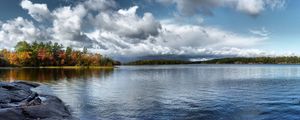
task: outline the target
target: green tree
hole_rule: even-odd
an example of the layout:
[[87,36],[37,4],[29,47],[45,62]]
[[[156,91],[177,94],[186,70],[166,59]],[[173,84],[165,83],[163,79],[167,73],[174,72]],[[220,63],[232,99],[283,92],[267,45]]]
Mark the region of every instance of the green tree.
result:
[[88,51],[87,47],[83,47],[83,54],[87,54],[88,52]]
[[15,47],[16,52],[27,52],[31,50],[31,48],[30,44],[25,41],[20,41],[20,43],[19,41]]
[[71,47],[67,47],[66,50],[66,55],[69,56],[71,55],[72,51],[73,51]]

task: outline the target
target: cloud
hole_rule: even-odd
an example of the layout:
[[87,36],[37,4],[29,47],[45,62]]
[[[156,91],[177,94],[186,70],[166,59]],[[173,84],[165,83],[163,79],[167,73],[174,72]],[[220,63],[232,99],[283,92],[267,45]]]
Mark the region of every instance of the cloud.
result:
[[[46,4],[39,4],[33,3],[27,0],[22,0],[21,5],[24,9],[28,10],[28,14],[32,16],[38,23],[33,22],[20,17],[12,20],[0,22],[0,48],[12,48],[18,41],[25,40],[31,42],[36,40],[41,41],[50,41],[57,42],[66,46],[71,46],[77,49],[84,47],[88,47],[90,51],[97,52],[110,56],[127,58],[154,55],[162,56],[167,55],[187,55],[191,58],[195,58],[211,56],[215,57],[226,56],[250,56],[269,55],[268,52],[252,49],[251,48],[261,44],[268,39],[270,34],[263,28],[260,30],[252,30],[247,34],[243,35],[216,27],[200,25],[176,23],[173,19],[161,20],[157,20],[151,13],[137,14],[138,6],[133,6],[126,9],[117,9],[115,1],[107,0],[89,0],[73,5],[59,7],[51,11],[48,9]],[[220,3],[217,4],[215,0],[196,2],[194,5],[201,4],[205,11],[209,12],[212,7],[217,7]],[[48,21],[49,25],[42,24],[44,21]],[[100,6],[93,6],[92,3],[96,3]],[[192,3],[181,3],[183,4],[192,5]],[[186,0],[179,2],[188,2]]]
[[[266,36],[262,37],[261,36],[253,35],[245,36],[223,30],[218,28],[210,27],[206,27],[198,25],[182,25],[174,23],[170,20],[162,21],[161,22],[162,29],[159,32],[158,36],[152,36],[138,42],[133,43],[128,41],[128,38],[121,37],[117,34],[109,32],[101,32],[99,31],[91,33],[88,36],[96,40],[101,40],[108,49],[95,49],[93,50],[112,55],[120,56],[121,55],[131,57],[135,57],[151,55],[183,55],[198,56],[203,56],[212,55],[216,57],[225,56],[247,56],[266,55],[261,51],[249,50],[247,49],[257,45],[266,40]],[[247,52],[242,53],[244,48]]]
[[55,9],[52,13],[53,17],[52,23],[53,28],[48,28],[52,31],[53,41],[63,43],[63,44],[78,47],[82,46],[87,47],[92,47],[93,41],[86,37],[82,30],[83,28],[82,26],[84,21],[84,17],[85,17],[88,11],[87,10],[83,5],[78,5],[74,7],[72,7],[68,6]]
[[263,11],[268,8],[271,8],[272,10],[280,8],[283,8],[285,5],[285,0],[155,0],[159,3],[168,4],[175,4],[179,12],[183,14],[184,15],[193,15],[199,13],[201,13],[207,15],[213,15],[213,9],[214,9],[218,7],[228,7],[247,14],[252,16],[256,16],[260,14]]
[[148,38],[150,36],[156,36],[159,34],[159,30],[161,27],[160,23],[157,21],[155,19],[151,13],[146,13],[141,17],[139,17],[136,13],[137,8],[138,10],[138,6],[134,6],[127,9],[121,9],[116,12],[102,12],[100,13],[92,19],[92,22],[96,28],[105,31],[109,31],[114,33],[122,37],[126,37],[133,40],[139,40]]
[[215,58],[233,57],[268,57],[285,56],[293,56],[297,55],[293,53],[289,53],[279,54],[273,51],[269,51],[256,49],[249,49],[231,48],[230,48],[212,49],[206,48],[202,48],[204,49],[190,49],[197,52],[194,52],[195,55],[191,55],[193,56],[189,57],[189,60],[207,60]]
[[88,0],[85,2],[84,3],[89,9],[96,10],[106,10],[111,8],[115,8],[117,6],[114,0]]
[[27,20],[22,18],[23,17],[19,17],[12,20],[7,21],[2,24],[0,24],[0,40],[1,44],[0,47],[9,49],[19,41],[24,40],[28,40],[26,41],[31,42],[37,40],[43,40],[50,39],[47,37],[49,37],[47,33],[46,33],[40,29],[34,26],[33,22]]
[[248,49],[232,48],[228,48],[214,49],[210,49],[204,48],[206,49],[198,49],[197,54],[198,55],[193,55],[195,56],[190,58],[194,59],[198,59],[202,58],[209,59],[216,58],[233,57],[270,57],[287,56],[296,56],[298,55],[292,52],[279,53],[274,51],[263,50],[257,49]]
[[264,1],[260,0],[239,0],[234,2],[237,2],[233,4],[236,4],[235,7],[238,11],[241,11],[249,14],[250,15],[254,15],[254,16],[259,14],[259,13],[265,9],[264,6],[265,8],[264,3],[265,5]]
[[265,27],[260,28],[262,29],[251,29],[250,31],[252,34],[264,37],[268,38],[270,36],[270,32],[268,31],[267,31]]
[[222,47],[249,47],[254,46],[265,40],[266,40],[266,36],[262,37],[253,36],[249,35],[246,36],[237,34],[229,31],[224,30],[219,28],[206,26],[198,25],[182,25],[174,23],[171,21],[164,21],[163,24],[163,28],[164,30],[161,35],[161,39],[164,39],[165,42],[174,47],[182,46],[203,47],[209,47],[213,48]]
[[28,10],[28,14],[29,14],[36,20],[40,22],[46,19],[49,19],[51,17],[50,12],[48,9],[47,5],[45,4],[33,4],[31,1],[27,0],[22,0],[21,4],[20,4],[23,9]]
[[274,10],[274,9],[278,9],[283,8],[285,7],[286,1],[284,0],[265,0],[265,4],[269,5],[270,8]]

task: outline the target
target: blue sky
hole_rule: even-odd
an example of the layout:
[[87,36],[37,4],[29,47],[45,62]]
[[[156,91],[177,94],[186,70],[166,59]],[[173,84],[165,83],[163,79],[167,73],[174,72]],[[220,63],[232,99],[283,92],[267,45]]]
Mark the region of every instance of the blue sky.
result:
[[141,58],[147,56],[170,56],[170,55],[182,57],[192,60],[222,57],[246,57],[267,56],[300,55],[300,48],[298,46],[300,35],[300,20],[299,7],[300,1],[292,0],[182,0],[75,0],[0,0],[0,43],[1,41],[0,49],[13,49],[14,44],[18,41],[25,40],[29,42],[36,41],[40,41],[44,42],[49,41],[58,42],[66,46],[71,46],[80,49],[83,47],[88,47],[90,51],[97,52],[119,59],[124,59]]

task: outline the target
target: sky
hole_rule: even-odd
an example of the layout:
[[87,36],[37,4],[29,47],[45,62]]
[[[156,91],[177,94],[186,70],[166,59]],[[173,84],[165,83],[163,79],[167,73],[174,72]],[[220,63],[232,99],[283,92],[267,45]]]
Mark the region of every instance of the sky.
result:
[[35,41],[46,42],[50,41],[55,42],[78,49],[87,47],[89,51],[103,54],[121,61],[129,61],[139,59],[163,59],[205,60],[214,58],[233,57],[283,56],[300,56],[300,50],[299,43],[300,33],[300,9],[298,0],[0,0],[0,49],[8,49],[12,50],[18,41],[24,41],[31,42]]

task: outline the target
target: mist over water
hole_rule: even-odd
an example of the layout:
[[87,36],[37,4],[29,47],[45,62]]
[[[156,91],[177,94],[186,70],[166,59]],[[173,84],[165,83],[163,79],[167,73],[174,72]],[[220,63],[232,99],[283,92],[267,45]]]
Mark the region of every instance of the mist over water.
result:
[[300,119],[300,65],[172,65],[168,66],[123,66],[113,69],[11,69],[0,69],[0,79],[4,81],[25,80],[29,81],[42,82],[49,87],[42,87],[41,90],[48,94],[53,94],[59,97],[71,108],[74,115],[83,120],[100,119],[194,119],[217,120],[243,120],[247,119],[252,120],[269,120],[274,119],[283,120],[289,120]]

